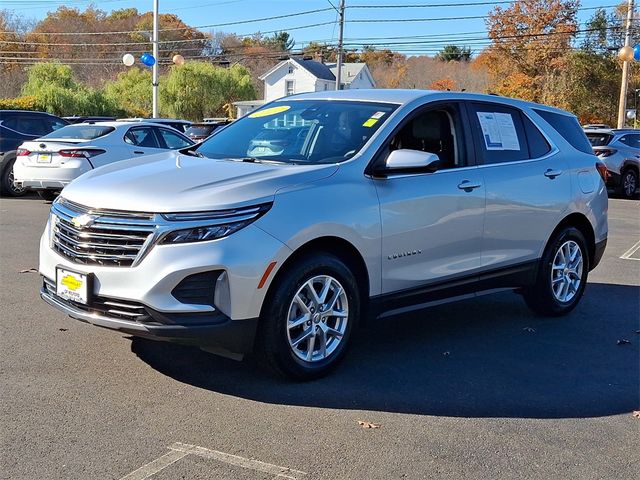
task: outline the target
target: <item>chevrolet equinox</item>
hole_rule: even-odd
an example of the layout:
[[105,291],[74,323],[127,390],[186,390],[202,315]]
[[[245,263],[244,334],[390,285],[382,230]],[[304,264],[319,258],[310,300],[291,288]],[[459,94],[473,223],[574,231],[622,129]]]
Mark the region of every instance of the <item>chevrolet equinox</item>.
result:
[[55,202],[39,248],[43,300],[74,318],[128,334],[198,346],[212,352],[238,358],[255,350],[275,372],[297,379],[311,379],[329,372],[344,356],[360,321],[507,289],[520,291],[527,305],[540,315],[557,316],[571,312],[583,296],[588,273],[600,262],[607,240],[607,198],[602,168],[576,118],[565,111],[519,100],[478,94],[408,90],[350,90],[289,96],[270,103],[234,122],[196,147],[123,161],[89,171],[67,186]]

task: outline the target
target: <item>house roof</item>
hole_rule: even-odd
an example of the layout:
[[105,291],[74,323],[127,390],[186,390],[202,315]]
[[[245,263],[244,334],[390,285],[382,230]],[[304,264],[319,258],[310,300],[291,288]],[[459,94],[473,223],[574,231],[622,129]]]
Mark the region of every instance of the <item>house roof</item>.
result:
[[[344,63],[342,66],[342,74],[341,83],[348,84],[352,82],[364,68],[367,65],[364,63]],[[327,64],[335,78],[337,74],[337,63]]]
[[334,81],[337,79],[329,66],[323,63],[313,60],[306,60],[295,58],[290,59],[304,68],[317,78],[325,80]]

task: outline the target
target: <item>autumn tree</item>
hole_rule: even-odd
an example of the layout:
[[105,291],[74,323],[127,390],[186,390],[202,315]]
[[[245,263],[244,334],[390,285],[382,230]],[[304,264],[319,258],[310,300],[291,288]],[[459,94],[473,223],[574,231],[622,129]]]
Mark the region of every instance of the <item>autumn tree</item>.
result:
[[496,93],[511,96],[523,96],[534,101],[549,102],[548,87],[567,62],[567,56],[577,29],[576,14],[579,0],[521,0],[512,3],[508,8],[495,7],[487,19],[488,35],[492,42],[483,54],[485,58],[485,63],[493,79]]

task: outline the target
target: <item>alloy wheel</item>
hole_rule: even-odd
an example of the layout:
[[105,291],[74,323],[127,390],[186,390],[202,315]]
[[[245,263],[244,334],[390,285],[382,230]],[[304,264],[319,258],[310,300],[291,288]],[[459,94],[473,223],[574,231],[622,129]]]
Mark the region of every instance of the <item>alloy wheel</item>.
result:
[[625,174],[623,181],[623,187],[626,197],[630,197],[634,195],[637,187],[636,181],[636,177],[633,172],[629,171]]
[[553,261],[551,273],[551,286],[553,294],[556,300],[563,303],[570,302],[579,290],[582,281],[583,265],[584,265],[582,252],[578,244],[572,240],[568,240],[562,244],[556,253]]
[[331,356],[336,350],[342,341],[346,331],[349,313],[349,306],[346,292],[338,280],[328,275],[319,275],[308,280],[299,288],[289,306],[287,318],[287,336],[290,347],[295,355],[301,360],[312,363],[321,361]]

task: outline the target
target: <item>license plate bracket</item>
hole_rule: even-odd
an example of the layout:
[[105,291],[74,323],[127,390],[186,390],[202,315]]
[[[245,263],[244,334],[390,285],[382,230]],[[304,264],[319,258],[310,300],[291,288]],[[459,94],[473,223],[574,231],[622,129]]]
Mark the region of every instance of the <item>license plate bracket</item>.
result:
[[52,161],[52,154],[48,153],[44,154],[40,153],[41,154],[37,154],[37,158],[36,159],[37,163],[51,163]]
[[93,275],[74,271],[64,267],[56,267],[56,295],[64,299],[86,305],[90,304],[93,282]]

